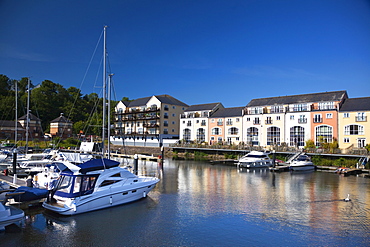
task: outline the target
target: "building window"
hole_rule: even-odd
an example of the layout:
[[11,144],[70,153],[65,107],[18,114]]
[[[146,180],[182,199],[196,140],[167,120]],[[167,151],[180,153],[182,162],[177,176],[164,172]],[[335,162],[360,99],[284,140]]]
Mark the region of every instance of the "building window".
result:
[[294,120],[294,115],[290,115],[290,120]]
[[227,119],[226,124],[227,125],[232,125],[233,124],[232,119]]
[[205,129],[203,128],[199,128],[197,131],[197,141],[198,143],[205,142]]
[[212,135],[220,135],[221,131],[220,132],[220,128],[216,128],[218,127],[212,129]]
[[247,129],[247,143],[251,145],[258,145],[258,129],[255,127],[251,127]]
[[345,127],[345,133],[343,134],[348,135],[364,135],[364,133],[363,126],[359,125],[348,125],[346,126]]
[[191,136],[191,130],[189,129],[184,129],[183,132],[183,139],[188,142],[189,140],[190,142]]
[[344,143],[350,143],[350,139],[347,137],[345,138],[344,139]]
[[164,108],[165,111],[168,111],[169,110],[169,106],[167,105],[165,105]]
[[366,122],[367,120],[366,116],[364,112],[359,112],[358,114],[357,112],[356,121],[357,122]]
[[202,120],[201,125],[202,126],[206,126],[206,120]]
[[172,109],[176,109],[176,106],[172,106]]
[[321,126],[317,126],[316,129],[316,144],[317,146],[321,146],[324,143],[332,143],[333,141],[333,127],[327,125],[323,125]]
[[280,116],[276,116],[276,120],[280,120]]
[[247,118],[246,121],[250,121],[250,118]]
[[174,113],[173,112],[172,117],[175,117],[177,115]]
[[223,124],[223,119],[218,119],[217,124],[218,126],[222,126]]
[[164,129],[163,132],[163,134],[168,134],[168,129]]
[[349,118],[350,114],[349,116],[349,113],[344,113],[344,118]]
[[304,146],[304,128],[299,126],[295,126],[290,128],[290,146]]
[[239,131],[238,132],[238,128],[234,127],[228,129],[228,134],[231,135],[237,135]]
[[314,117],[313,121],[315,122],[313,123],[321,123],[322,122],[322,118],[321,114],[315,114]]
[[175,131],[175,129],[172,129],[172,133],[176,132]]
[[326,116],[327,119],[329,119],[333,118],[333,114],[331,113],[327,113]]
[[280,145],[280,128],[276,127],[269,127],[267,130],[267,145]]
[[236,118],[236,122],[239,122],[241,120],[238,118]]

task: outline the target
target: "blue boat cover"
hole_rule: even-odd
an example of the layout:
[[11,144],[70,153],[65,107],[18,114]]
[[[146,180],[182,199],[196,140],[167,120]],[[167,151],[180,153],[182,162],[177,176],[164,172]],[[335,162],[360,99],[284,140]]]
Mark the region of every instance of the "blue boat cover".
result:
[[97,170],[108,169],[114,167],[119,166],[120,163],[116,161],[108,159],[102,158],[104,159],[94,159],[83,163],[78,165],[81,169],[80,168],[80,173],[85,174],[88,172]]
[[[12,198],[17,202],[24,202],[42,199],[47,197],[48,191],[47,189],[31,188],[33,187],[20,186],[22,187],[18,187],[15,191],[11,193],[6,193],[7,197]],[[25,192],[22,194],[18,195],[15,193],[21,193],[19,192]]]

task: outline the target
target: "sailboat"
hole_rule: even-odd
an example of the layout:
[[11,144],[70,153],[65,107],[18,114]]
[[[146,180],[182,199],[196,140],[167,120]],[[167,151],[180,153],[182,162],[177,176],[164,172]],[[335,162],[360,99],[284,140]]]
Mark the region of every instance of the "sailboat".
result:
[[[101,159],[94,159],[78,165],[67,162],[61,163],[58,167],[61,171],[56,187],[51,191],[50,195],[43,204],[44,208],[62,215],[71,215],[83,213],[128,203],[146,197],[148,194],[160,180],[155,177],[138,176],[119,166],[119,162],[110,159],[105,159],[104,143],[106,130],[105,129],[106,99],[105,101],[106,75],[105,67],[106,47],[105,43],[106,37],[106,25],[104,28],[104,48],[103,99],[103,145],[102,152],[103,154]],[[110,130],[110,125],[108,120],[108,137]],[[109,144],[108,146],[108,158],[109,158]]]

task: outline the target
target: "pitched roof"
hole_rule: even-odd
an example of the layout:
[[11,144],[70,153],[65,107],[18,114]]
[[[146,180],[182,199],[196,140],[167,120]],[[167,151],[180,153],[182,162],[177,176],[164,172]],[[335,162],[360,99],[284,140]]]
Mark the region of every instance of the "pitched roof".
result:
[[[188,105],[184,103],[169,95],[156,95],[158,96],[154,96],[155,97],[162,103],[167,104],[183,106],[187,107]],[[132,107],[145,106],[147,103],[153,96],[150,96],[151,97],[146,97],[137,99],[130,102],[129,103],[128,107]]]
[[57,123],[55,122],[64,123],[72,123],[70,120],[63,116],[63,113],[61,113],[61,115],[57,118],[51,121],[51,123]]
[[162,102],[160,103],[175,105],[183,106],[188,107],[188,105],[173,97],[169,95],[161,95],[157,96],[153,96],[155,97],[160,101]]
[[212,118],[223,117],[235,117],[242,116],[242,109],[243,111],[244,107],[233,107],[231,108],[222,108],[217,111],[211,116]]
[[221,104],[222,107],[222,104],[218,102],[219,103],[214,103],[202,104],[188,106],[190,107],[184,112],[197,111],[202,111],[213,110],[217,105]]
[[370,97],[363,97],[361,98],[354,98],[346,99],[342,105],[339,111],[341,112],[346,111],[370,111]]
[[[15,121],[7,120],[0,120],[0,127],[9,127],[14,128],[15,126]],[[17,124],[17,128],[22,129],[23,129],[22,125],[18,122]]]
[[[37,121],[38,120],[39,122],[40,119],[36,117],[36,116],[31,113],[29,113],[29,119],[32,120],[36,120]],[[18,119],[20,120],[26,120],[27,118],[27,114],[23,115],[23,116]]]
[[319,102],[336,101],[340,101],[343,99],[347,98],[347,93],[344,89],[343,91],[337,91],[317,93],[307,94],[284,96],[265,98],[254,99],[249,102],[247,106],[248,107],[259,106],[276,105],[289,104],[300,103]]

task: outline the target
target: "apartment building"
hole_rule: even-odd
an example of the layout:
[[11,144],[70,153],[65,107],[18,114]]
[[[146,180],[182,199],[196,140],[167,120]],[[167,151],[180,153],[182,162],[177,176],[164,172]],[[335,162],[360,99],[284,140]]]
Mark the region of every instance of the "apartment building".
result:
[[140,146],[144,145],[153,146],[162,145],[164,139],[179,139],[180,122],[179,124],[180,115],[188,108],[188,105],[169,95],[157,95],[155,96],[141,98],[128,102],[124,102],[120,101],[116,106],[115,111],[115,121],[114,125],[115,137],[110,141],[114,144],[121,144],[125,142],[128,145],[136,145]]
[[209,127],[208,119],[215,113],[225,107],[221,103],[217,102],[218,103],[213,103],[192,105],[186,110],[184,112],[180,117],[180,140],[184,140],[187,142],[193,141],[198,143],[207,142],[209,141]]
[[370,116],[370,97],[364,97],[360,98],[356,98],[346,99],[341,107],[339,111],[338,123],[339,127],[338,129],[339,135],[338,143],[341,148],[346,149],[354,147],[355,148],[362,148],[370,143],[370,122],[366,116]]
[[268,146],[286,144],[290,146],[304,147],[306,141],[311,139],[315,141],[316,145],[320,145],[321,142],[332,142],[334,138],[338,139],[338,129],[337,122],[339,109],[344,100],[348,98],[346,91],[335,91],[329,92],[266,98],[252,99],[244,109],[243,124],[243,141],[250,145]]
[[242,114],[244,107],[235,107],[231,108],[224,108],[220,109],[212,115],[209,119],[209,131],[210,135],[209,142],[210,144],[219,143],[227,144],[232,145],[230,144],[238,145],[242,140],[243,127]]

